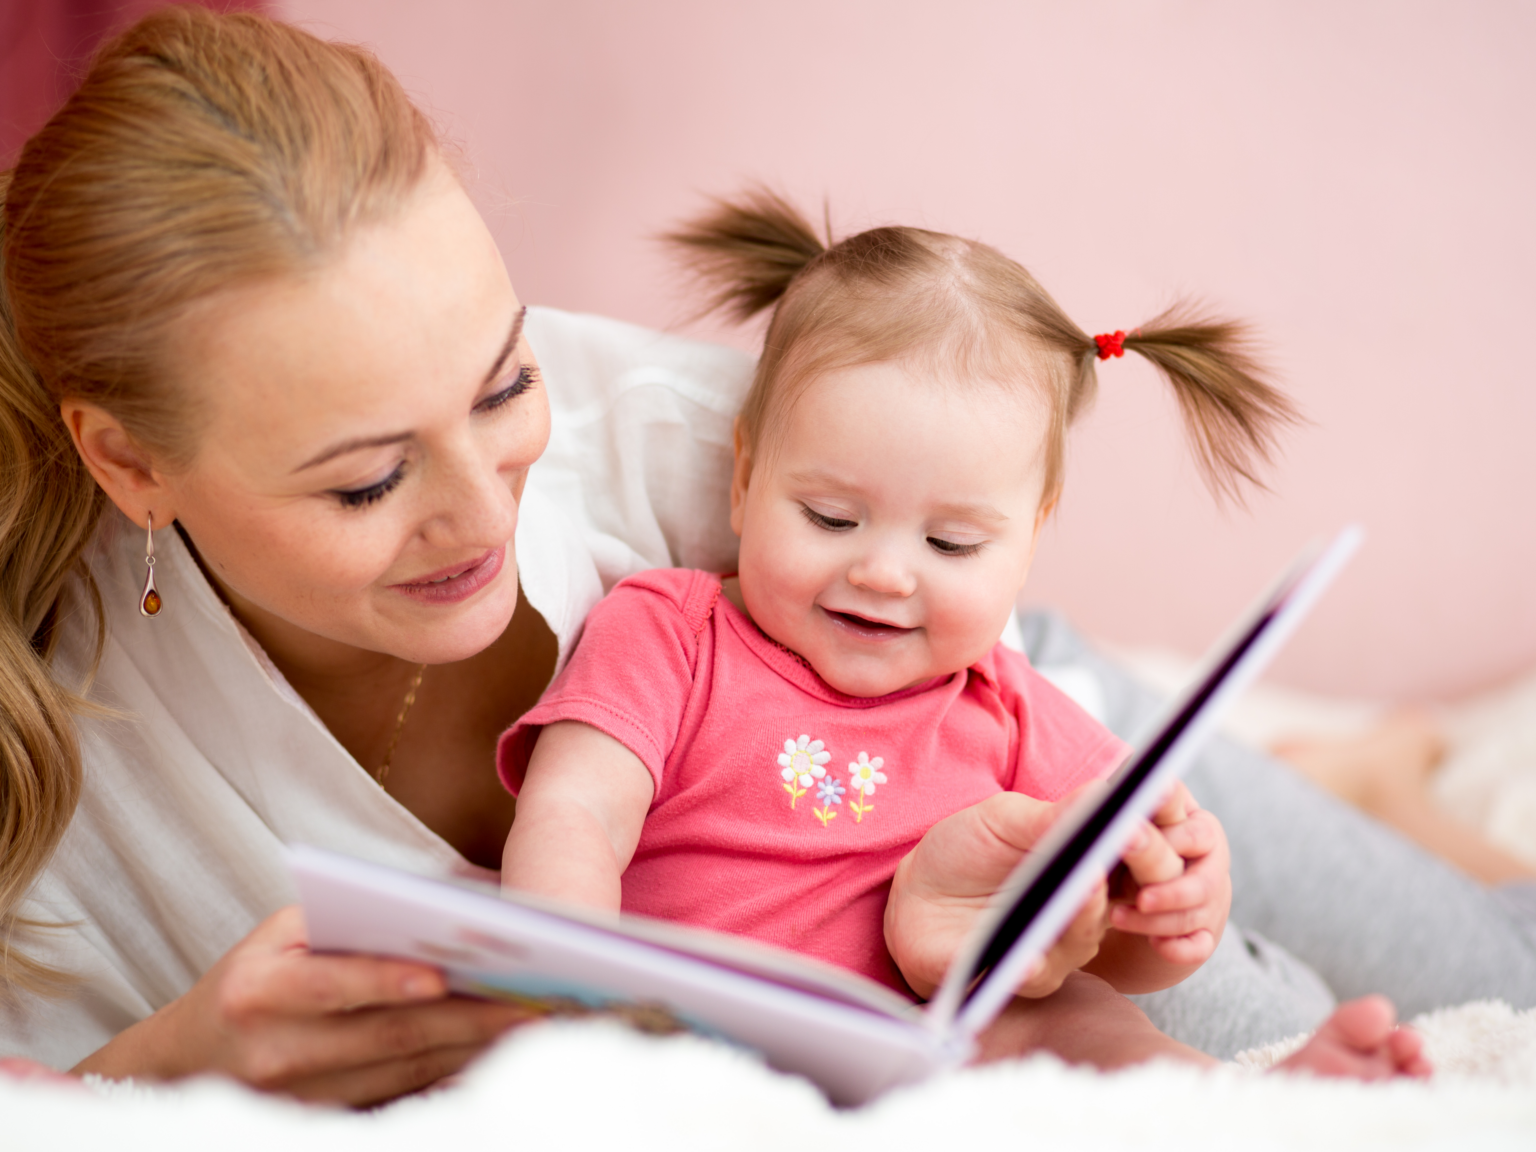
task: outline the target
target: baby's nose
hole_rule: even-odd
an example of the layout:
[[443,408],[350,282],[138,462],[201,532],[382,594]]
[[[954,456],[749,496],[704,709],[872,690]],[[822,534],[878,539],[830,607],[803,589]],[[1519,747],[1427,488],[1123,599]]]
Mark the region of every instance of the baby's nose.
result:
[[850,584],[881,595],[905,597],[913,594],[916,590],[916,578],[910,567],[902,563],[898,557],[883,552],[862,557],[849,569],[848,578]]

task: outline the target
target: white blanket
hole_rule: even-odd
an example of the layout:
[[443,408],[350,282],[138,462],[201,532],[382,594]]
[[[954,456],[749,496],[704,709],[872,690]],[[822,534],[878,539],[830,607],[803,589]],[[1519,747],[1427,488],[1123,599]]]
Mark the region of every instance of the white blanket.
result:
[[[795,1152],[871,1149],[1027,1148],[1041,1152],[1136,1148],[1139,1152],[1294,1148],[1495,1149],[1536,1148],[1536,1012],[1514,1013],[1503,1005],[1477,1004],[1433,1014],[1417,1021],[1441,1070],[1433,1083],[1362,1084],[1270,1075],[1232,1064],[1210,1072],[1164,1063],[1107,1075],[1070,1067],[1046,1057],[957,1073],[890,1095],[861,1111],[837,1112],[805,1081],[770,1072],[749,1055],[694,1037],[652,1040],[606,1024],[550,1024],[515,1034],[452,1087],[365,1114],[296,1106],[211,1079],[172,1088],[98,1083],[82,1089],[0,1082],[0,1147],[7,1149],[175,1150],[216,1148],[218,1152],[467,1149],[622,1149],[626,1152],[737,1148]],[[1264,1065],[1275,1053],[1241,1057],[1249,1065]]]

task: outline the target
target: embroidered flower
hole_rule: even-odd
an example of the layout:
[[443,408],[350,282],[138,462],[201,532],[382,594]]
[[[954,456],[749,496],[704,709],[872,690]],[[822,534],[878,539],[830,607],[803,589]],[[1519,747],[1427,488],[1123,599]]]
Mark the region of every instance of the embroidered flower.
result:
[[850,787],[858,795],[850,804],[850,809],[855,815],[856,822],[862,822],[862,816],[874,807],[868,800],[876,790],[876,785],[885,785],[888,779],[882,770],[884,761],[881,757],[870,758],[866,752],[860,751],[856,762],[849,763]]
[[866,752],[861,751],[856,762],[850,763],[848,767],[851,779],[851,785],[854,790],[867,796],[875,793],[877,784],[887,784],[887,777],[881,770],[883,766],[883,758],[877,756],[871,760]]
[[837,812],[831,809],[831,804],[842,804],[842,796],[846,790],[843,784],[833,777],[828,776],[821,780],[818,790],[818,798],[822,803],[821,807],[813,809],[813,813],[825,828],[829,826],[829,822],[837,816]]
[[809,734],[801,734],[797,740],[787,739],[784,743],[784,751],[778,755],[777,762],[781,767],[781,776],[785,782],[783,787],[790,794],[792,810],[796,802],[815,781],[825,776],[825,765],[832,757],[821,740],[810,740]]

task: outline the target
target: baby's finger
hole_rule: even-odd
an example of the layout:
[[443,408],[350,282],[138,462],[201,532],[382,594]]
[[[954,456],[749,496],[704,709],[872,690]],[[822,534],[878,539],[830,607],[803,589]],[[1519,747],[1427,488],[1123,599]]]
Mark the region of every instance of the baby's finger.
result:
[[1211,886],[1206,877],[1194,871],[1187,871],[1184,875],[1172,881],[1145,887],[1138,893],[1133,903],[1134,910],[1148,914],[1169,912],[1197,908],[1211,901]]
[[1144,823],[1138,830],[1122,857],[1133,878],[1142,886],[1166,882],[1176,878],[1184,872],[1184,861],[1170,846],[1167,840],[1160,831],[1151,825]]
[[1152,949],[1166,962],[1180,966],[1201,965],[1213,954],[1217,941],[1213,933],[1203,929],[1185,936],[1153,938],[1150,942]]
[[1220,825],[1209,812],[1200,811],[1193,813],[1183,822],[1161,828],[1175,852],[1186,860],[1207,855],[1215,850],[1221,839]]
[[1152,818],[1154,824],[1160,827],[1165,827],[1180,823],[1186,820],[1191,812],[1197,810],[1193,798],[1185,785],[1181,782],[1177,782]]
[[1150,937],[1168,937],[1183,936],[1212,926],[1210,909],[1204,907],[1159,913],[1151,915],[1140,912],[1128,905],[1118,905],[1112,910],[1110,920],[1113,927],[1123,932]]

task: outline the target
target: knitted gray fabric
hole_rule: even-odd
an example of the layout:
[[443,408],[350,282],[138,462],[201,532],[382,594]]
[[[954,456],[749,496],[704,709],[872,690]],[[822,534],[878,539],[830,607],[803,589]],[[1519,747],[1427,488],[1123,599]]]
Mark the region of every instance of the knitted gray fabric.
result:
[[[1220,1058],[1314,1028],[1339,1000],[1379,991],[1393,1000],[1403,1018],[1435,1008],[1486,998],[1502,999],[1517,1008],[1536,1006],[1536,913],[1529,889],[1487,889],[1385,826],[1332,797],[1292,769],[1257,750],[1217,735],[1206,744],[1186,778],[1197,801],[1221,820],[1231,846],[1234,897],[1228,930],[1215,954],[1195,975],[1170,990],[1133,998],[1159,1028],[1175,1038]],[[1026,648],[1036,668],[1079,667],[1091,672],[1103,690],[1107,727],[1131,741],[1150,723],[1162,701],[1158,694],[1090,647],[1058,614],[1030,612],[1022,620]]]

